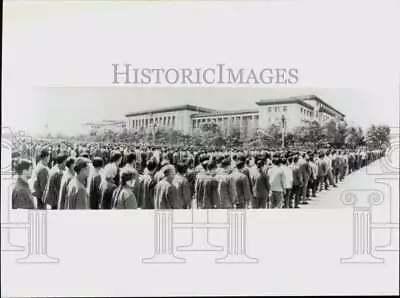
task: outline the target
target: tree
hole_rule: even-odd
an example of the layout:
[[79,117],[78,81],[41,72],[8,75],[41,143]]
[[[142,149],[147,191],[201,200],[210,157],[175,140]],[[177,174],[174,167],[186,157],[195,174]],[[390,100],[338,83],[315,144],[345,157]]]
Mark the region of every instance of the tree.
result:
[[323,133],[326,138],[326,141],[332,146],[337,147],[341,147],[345,144],[345,140],[347,131],[347,123],[344,121],[339,121],[339,122],[334,119],[332,119],[324,124],[322,128],[323,128]]
[[201,130],[205,132],[210,132],[214,134],[219,134],[220,132],[220,128],[217,123],[213,122],[206,122],[201,125]]
[[318,121],[309,121],[304,124],[304,125],[294,128],[292,132],[293,136],[295,142],[303,145],[308,144],[312,144],[318,146],[322,145],[326,140],[326,133]]
[[293,132],[289,132],[285,134],[285,145],[284,143],[285,147],[295,146],[294,145],[296,141],[295,134]]
[[364,144],[365,142],[364,132],[363,131],[361,127],[350,126],[352,127],[348,127],[347,130],[345,140],[345,144],[350,147],[355,148]]
[[390,142],[390,127],[385,125],[381,125],[377,126],[373,125],[368,129],[367,134],[367,142],[370,147],[373,148],[381,149],[384,145],[388,145]]
[[251,138],[248,143],[249,147],[267,147],[271,145],[272,141],[271,137],[270,136],[265,129],[257,129]]
[[280,126],[274,123],[272,125],[267,128],[266,133],[269,138],[270,138],[271,144],[272,146],[277,147],[281,145],[282,130]]

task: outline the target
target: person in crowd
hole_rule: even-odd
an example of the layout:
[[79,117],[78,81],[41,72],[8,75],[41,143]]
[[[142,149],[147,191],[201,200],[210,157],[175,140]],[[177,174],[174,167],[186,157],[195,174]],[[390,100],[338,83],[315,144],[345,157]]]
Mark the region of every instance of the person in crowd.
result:
[[311,171],[311,173],[309,185],[311,192],[311,197],[315,198],[316,196],[319,181],[318,178],[318,167],[316,162],[314,159],[314,155],[311,155],[309,159],[309,164]]
[[128,168],[123,168],[120,173],[120,182],[118,187],[114,191],[112,197],[112,209],[137,209],[138,207],[135,195],[133,191],[134,186],[135,182],[135,172]]
[[187,166],[184,162],[180,162],[176,165],[176,169],[177,173],[173,181],[173,183],[177,190],[177,204],[179,208],[177,209],[190,209],[191,207],[192,199],[190,191],[190,186],[189,182],[186,177],[187,170]]
[[250,188],[249,181],[246,175],[241,172],[244,166],[244,162],[240,160],[236,162],[236,166],[233,170],[231,176],[231,191],[233,199],[234,208],[239,209],[246,209],[251,207],[251,203],[253,200],[252,194]]
[[155,158],[151,158],[147,163],[145,171],[140,180],[140,193],[138,203],[138,207],[142,209],[154,209],[154,192],[157,182],[154,176],[156,172],[157,168],[157,162]]
[[327,181],[327,166],[328,168],[327,162],[325,158],[325,155],[322,151],[319,156],[318,165],[317,163],[318,168],[319,186],[319,191],[320,193],[323,189],[326,191],[329,189]]
[[253,185],[253,195],[252,208],[257,209],[266,209],[267,198],[269,195],[269,191],[270,187],[269,182],[269,178],[267,172],[263,170],[265,165],[264,160],[260,159],[256,162],[257,171],[251,171],[251,185]]
[[115,168],[115,173],[116,173],[114,177],[112,177],[115,184],[118,186],[119,182],[120,170],[120,165],[122,161],[122,155],[120,152],[116,151],[115,151],[111,154],[110,161],[110,165]]
[[136,165],[136,154],[133,152],[131,152],[127,154],[126,159],[126,163],[124,167],[122,169],[130,170],[130,171],[134,172],[134,182],[132,190],[133,191],[138,202],[141,200],[139,199],[140,193],[140,184],[139,173],[135,167]]
[[231,178],[230,174],[231,158],[224,158],[220,160],[220,164],[219,169],[216,173],[215,178],[218,184],[217,189],[218,200],[217,198],[217,208],[224,209],[229,209],[233,208],[233,198],[231,192],[231,186],[230,188]]
[[292,200],[293,176],[293,159],[290,157],[286,158],[288,159],[283,159],[282,162],[282,167],[284,174],[285,180],[284,197],[284,201],[283,208],[293,208]]
[[340,175],[339,179],[342,183],[345,177],[348,166],[348,156],[347,154],[343,154],[342,156],[341,152],[339,156],[340,158],[340,163],[339,168],[340,166]]
[[175,168],[171,165],[167,165],[162,168],[163,173],[163,177],[157,184],[155,188],[155,192],[154,207],[156,209],[178,209],[179,205],[177,201],[177,190],[173,182],[175,175]]
[[301,173],[301,171],[299,162],[299,158],[296,154],[293,159],[293,167],[292,165],[293,173],[292,196],[293,196],[294,202],[294,208],[300,208],[299,206],[301,198],[301,192],[303,188],[303,176]]
[[55,210],[58,206],[58,202],[61,186],[61,182],[62,178],[65,168],[66,164],[67,156],[63,154],[58,154],[55,158],[55,164],[49,173],[49,176],[45,191],[43,195],[43,200],[45,204],[49,206],[49,208]]
[[17,175],[16,183],[13,187],[12,192],[12,209],[36,209],[37,206],[30,189],[28,181],[31,177],[32,173],[32,164],[29,160],[23,159],[18,159],[15,164],[15,171]]
[[71,156],[69,157],[68,157],[65,163],[65,169],[63,173],[60,185],[60,189],[57,207],[58,211],[59,210],[65,209],[65,204],[67,192],[67,188],[69,183],[71,180],[75,175],[74,169],[75,163],[75,158]]
[[89,167],[90,160],[82,157],[78,157],[76,161],[74,166],[75,176],[71,180],[68,185],[67,189],[66,204],[66,209],[89,209],[89,200],[88,195],[85,184],[89,175],[90,168]]
[[102,179],[100,185],[100,205],[101,209],[111,209],[112,207],[112,196],[114,191],[117,187],[117,185],[115,181],[116,174],[118,170],[113,164],[109,163],[104,168],[102,174]]
[[333,175],[332,158],[332,153],[329,149],[325,157],[326,162],[327,166],[327,175],[326,177],[329,182],[329,185],[335,188],[338,186],[335,183]]
[[309,182],[311,174],[311,171],[306,153],[303,153],[299,159],[300,171],[302,176],[303,186],[302,192],[301,195],[301,204],[308,204],[307,199],[308,201],[309,195]]
[[277,208],[281,208],[283,203],[283,194],[285,187],[285,178],[284,171],[281,166],[281,159],[279,158],[275,158],[272,160],[273,166],[268,171],[271,188],[271,209]]
[[103,167],[104,163],[103,159],[100,157],[94,157],[92,162],[93,168],[92,172],[89,177],[88,182],[89,204],[90,209],[98,209],[102,206],[100,206],[101,198],[101,192],[100,185],[102,180],[100,172]]
[[43,195],[48,181],[49,171],[48,165],[50,160],[50,155],[49,150],[43,149],[40,154],[40,158],[38,163],[34,171],[33,180],[33,191],[34,189],[33,195],[36,197],[38,209],[46,209],[46,205],[43,199]]

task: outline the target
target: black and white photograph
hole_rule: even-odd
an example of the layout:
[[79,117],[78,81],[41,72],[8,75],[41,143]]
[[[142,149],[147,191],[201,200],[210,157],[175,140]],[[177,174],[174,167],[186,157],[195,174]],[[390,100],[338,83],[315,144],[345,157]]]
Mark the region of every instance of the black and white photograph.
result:
[[107,88],[43,88],[35,91],[35,104],[45,115],[38,120],[34,114],[19,122],[33,125],[25,129],[32,132],[30,141],[13,144],[13,172],[17,180],[12,196],[12,208],[62,209],[231,209],[318,208],[345,208],[338,197],[338,192],[355,184],[366,186],[370,182],[367,167],[377,167],[390,143],[393,132],[383,116],[354,113],[354,107],[369,98],[359,91],[350,89],[320,89],[308,94],[306,90],[231,88],[202,89],[198,88],[119,89]]

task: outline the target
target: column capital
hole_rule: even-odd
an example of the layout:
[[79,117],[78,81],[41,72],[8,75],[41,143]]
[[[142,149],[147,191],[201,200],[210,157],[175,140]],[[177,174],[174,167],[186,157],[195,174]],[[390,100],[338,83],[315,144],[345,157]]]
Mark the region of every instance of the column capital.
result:
[[373,190],[353,189],[344,190],[341,194],[341,201],[346,205],[351,205],[355,208],[363,208],[377,206],[381,204],[384,200],[384,195],[382,191],[378,190]]

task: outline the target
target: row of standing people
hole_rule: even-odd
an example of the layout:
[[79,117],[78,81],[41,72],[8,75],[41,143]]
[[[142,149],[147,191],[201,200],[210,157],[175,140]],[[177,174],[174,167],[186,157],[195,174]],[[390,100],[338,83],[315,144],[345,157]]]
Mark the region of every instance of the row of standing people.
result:
[[[43,150],[33,173],[28,161],[20,160],[16,167],[18,177],[13,197],[13,208],[64,209],[139,209],[238,208],[299,208],[300,204],[305,204],[320,191],[334,187],[353,171],[365,166],[382,155],[373,153],[372,158],[366,158],[367,154],[361,155],[338,151],[315,154],[311,152],[303,153],[279,154],[272,157],[257,155],[253,156],[221,154],[215,155],[204,154],[199,156],[196,165],[192,157],[174,164],[168,159],[158,160],[154,155],[147,161],[145,171],[137,170],[137,155],[134,151],[125,155],[125,166],[120,167],[123,157],[120,152],[114,152],[106,165],[103,158],[96,156],[90,160],[87,152],[78,157],[59,154],[55,159],[55,164],[50,170],[47,166],[51,157],[48,151]],[[32,176],[31,187],[26,183]]]

